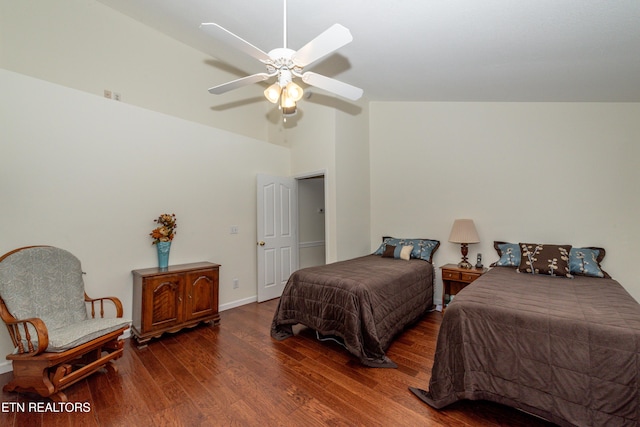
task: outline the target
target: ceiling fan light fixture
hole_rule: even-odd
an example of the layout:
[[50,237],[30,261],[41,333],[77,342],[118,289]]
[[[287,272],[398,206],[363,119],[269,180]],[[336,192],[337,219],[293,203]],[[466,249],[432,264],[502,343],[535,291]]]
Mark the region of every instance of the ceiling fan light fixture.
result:
[[267,53],[216,23],[201,23],[200,28],[225,43],[262,62],[267,67],[267,73],[258,73],[209,88],[210,93],[218,95],[237,88],[250,84],[262,82],[277,75],[277,82],[268,87],[264,92],[266,99],[285,110],[285,115],[295,114],[296,108],[296,102],[302,99],[304,95],[303,88],[292,82],[293,77],[301,78],[303,82],[351,100],[358,100],[362,95],[362,89],[322,75],[308,71],[303,73],[304,67],[310,65],[352,41],[353,37],[348,29],[339,24],[333,25],[296,51],[287,48],[287,0],[283,0],[284,23],[283,28],[283,47],[273,49]]
[[280,100],[280,104],[283,110],[296,107],[296,101],[288,96],[287,90],[283,90],[281,94]]
[[302,99],[304,93],[302,88],[300,86],[293,82],[289,82],[286,87],[285,90],[289,99],[291,99],[296,102]]
[[292,107],[283,107],[282,109],[282,113],[285,118],[288,117],[295,115],[297,112],[297,105],[295,104],[294,103]]
[[276,82],[267,88],[264,92],[265,98],[272,103],[276,104],[279,100],[282,89],[280,85]]
[[285,123],[287,122],[287,118],[296,115],[297,111],[297,105],[294,103],[292,107],[281,107],[283,119],[284,124]]

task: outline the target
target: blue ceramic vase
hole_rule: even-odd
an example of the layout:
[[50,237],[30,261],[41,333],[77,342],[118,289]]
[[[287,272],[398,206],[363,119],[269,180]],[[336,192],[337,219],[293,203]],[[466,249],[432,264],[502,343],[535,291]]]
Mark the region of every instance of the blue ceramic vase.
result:
[[167,268],[168,264],[171,242],[158,242],[156,243],[158,258],[158,264],[159,268]]

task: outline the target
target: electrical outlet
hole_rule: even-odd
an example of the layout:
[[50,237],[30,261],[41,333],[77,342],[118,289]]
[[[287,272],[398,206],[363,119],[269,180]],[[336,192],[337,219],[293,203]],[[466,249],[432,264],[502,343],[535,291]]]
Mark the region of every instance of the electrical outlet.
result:
[[104,96],[105,98],[112,99],[112,91],[111,91],[107,89],[105,89],[104,92]]
[[233,280],[233,289],[238,289],[239,287],[239,279],[235,278]]
[[237,226],[231,226],[230,229],[230,234],[238,234],[239,232],[239,227]]

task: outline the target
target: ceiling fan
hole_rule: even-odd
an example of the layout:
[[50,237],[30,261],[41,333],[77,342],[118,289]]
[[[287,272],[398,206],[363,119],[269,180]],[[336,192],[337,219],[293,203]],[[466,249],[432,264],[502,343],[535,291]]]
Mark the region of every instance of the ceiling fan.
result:
[[287,48],[287,27],[286,0],[284,0],[284,16],[283,47],[273,49],[267,53],[217,24],[213,23],[201,23],[200,28],[221,41],[257,59],[266,66],[268,72],[254,74],[212,87],[208,91],[213,94],[221,94],[251,84],[261,82],[273,77],[277,77],[276,82],[267,88],[264,92],[266,98],[274,104],[280,102],[279,106],[282,110],[285,117],[296,113],[296,102],[302,98],[303,90],[300,86],[293,82],[293,78],[300,78],[304,83],[330,92],[350,100],[357,100],[362,96],[363,90],[343,82],[309,71],[303,72],[304,67],[309,65],[351,42],[353,38],[349,30],[340,24],[335,24],[296,51]]

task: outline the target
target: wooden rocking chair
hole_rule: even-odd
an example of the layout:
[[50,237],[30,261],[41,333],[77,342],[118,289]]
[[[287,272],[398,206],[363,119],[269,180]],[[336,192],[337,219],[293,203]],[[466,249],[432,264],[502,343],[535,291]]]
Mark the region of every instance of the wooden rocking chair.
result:
[[[85,294],[80,261],[68,251],[48,246],[33,246],[14,250],[0,257],[0,316],[6,324],[15,349],[7,358],[13,363],[13,378],[3,389],[8,392],[33,392],[56,401],[66,402],[67,398],[62,390],[104,367],[109,371],[118,372],[112,361],[123,355],[123,341],[118,338],[130,327],[130,321],[122,318],[123,308],[120,300],[114,297],[92,299]],[[113,302],[116,318],[105,317],[105,301]]]

